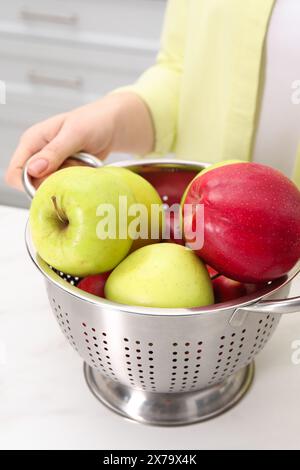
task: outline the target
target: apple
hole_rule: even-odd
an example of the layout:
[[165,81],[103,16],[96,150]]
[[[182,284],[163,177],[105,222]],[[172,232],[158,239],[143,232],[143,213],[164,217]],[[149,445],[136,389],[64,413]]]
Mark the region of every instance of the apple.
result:
[[[231,159],[229,160],[225,160],[212,164],[206,168],[205,168],[198,173],[197,175],[199,176],[201,172],[201,175],[205,174],[205,173],[214,169],[217,168],[227,165],[237,163],[244,163],[246,162],[239,160],[235,159]],[[181,205],[182,205],[190,188],[191,185],[196,177],[196,175],[186,188],[181,199]]]
[[190,250],[176,244],[162,243],[147,246],[140,249],[131,254],[116,267],[108,279],[105,288],[105,294],[106,298],[117,303],[138,306],[164,308],[184,308],[205,306],[214,303],[212,284],[207,269],[197,255]]
[[180,208],[175,212],[166,210],[165,214],[164,235],[164,240],[168,242],[173,243],[180,245],[185,246],[185,242],[183,234],[181,216],[180,212]]
[[[129,236],[128,229],[130,218],[121,216],[120,203],[120,197],[126,198],[128,206],[136,202],[133,193],[123,179],[105,168],[72,167],[58,171],[47,178],[38,189],[32,203],[30,211],[30,226],[33,242],[39,254],[47,263],[60,271],[80,277],[110,271],[127,255],[132,245],[132,240]],[[120,216],[121,220],[116,230],[116,236],[105,237],[99,230],[99,224],[105,217],[99,213],[99,206],[103,207],[104,203],[115,209],[118,222]],[[119,228],[123,228],[124,236],[120,236]]]
[[242,283],[226,277],[219,273],[209,266],[207,266],[208,271],[212,280],[215,300],[215,303],[227,302],[253,293],[260,290],[267,285],[266,283],[260,284],[250,284]]
[[163,202],[169,206],[180,203],[185,190],[189,184],[199,172],[190,170],[184,171],[186,170],[163,169],[156,169],[144,171],[140,174],[151,183],[153,187],[157,190]]
[[[113,175],[117,175],[122,178],[125,183],[129,186],[133,193],[137,204],[143,204],[147,212],[147,216],[142,214],[141,213],[140,222],[141,224],[146,223],[148,226],[148,231],[146,234],[146,238],[138,238],[134,240],[131,249],[133,251],[146,245],[155,243],[160,241],[164,217],[162,211],[159,217],[151,217],[151,209],[153,205],[157,205],[158,207],[162,207],[162,201],[157,191],[148,181],[138,174],[134,173],[134,172],[124,168],[106,166],[106,170]],[[151,238],[151,230],[159,236]]]
[[215,269],[208,265],[206,265],[206,267],[210,276],[211,279],[213,280],[218,277],[222,276],[222,274],[218,273]]
[[224,276],[221,276],[213,280],[213,285],[215,300],[216,303],[231,301],[247,295],[248,293],[247,289],[246,284],[242,283],[238,281],[235,281]]
[[222,275],[217,273],[214,269],[207,265],[207,268],[212,280],[215,300],[215,303],[225,302],[237,299],[246,295],[249,293],[248,289],[248,285],[228,278]]
[[[285,176],[277,170],[261,164],[244,162],[224,165],[199,174],[191,184],[183,200],[184,230],[187,241],[189,245],[195,240],[195,235],[200,230],[204,230],[204,245],[196,249],[197,254],[208,264],[229,278],[246,283],[259,283],[275,279],[285,274],[296,264],[300,257],[300,193],[296,186]],[[204,204],[204,226],[195,227],[195,214],[198,204]],[[192,205],[194,212],[191,217],[186,216],[186,204]]]
[[82,290],[96,296],[104,298],[105,297],[104,290],[105,284],[110,274],[110,272],[106,272],[108,273],[105,273],[89,276],[83,279],[78,283],[77,287]]
[[223,160],[213,164],[209,166],[201,171],[201,175],[205,174],[205,173],[214,169],[222,167],[227,165],[236,164],[240,164],[247,163],[247,162],[242,160],[236,159],[229,159],[227,160]]

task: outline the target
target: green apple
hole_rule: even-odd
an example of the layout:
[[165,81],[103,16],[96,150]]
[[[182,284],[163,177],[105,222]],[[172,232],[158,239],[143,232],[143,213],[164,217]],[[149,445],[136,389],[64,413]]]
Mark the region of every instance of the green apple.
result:
[[[131,250],[131,252],[146,245],[156,243],[160,241],[162,234],[162,229],[164,213],[162,209],[157,218],[153,212],[154,217],[150,217],[152,213],[151,209],[155,204],[157,208],[162,208],[163,203],[156,189],[146,180],[141,176],[125,168],[113,167],[106,167],[106,170],[111,172],[112,175],[117,175],[122,178],[132,191],[137,203],[143,205],[145,210],[141,211],[136,218],[136,223],[132,222],[137,229],[136,233],[140,232],[140,227],[148,227],[148,229],[145,233],[145,238],[140,237],[134,240]],[[153,234],[158,234],[152,238],[151,238],[151,229]]]
[[[81,277],[109,271],[122,261],[131,249],[132,241],[128,234],[128,228],[129,218],[121,216],[120,197],[126,198],[128,206],[136,202],[133,193],[123,179],[113,174],[105,168],[71,167],[59,171],[47,178],[39,188],[32,202],[30,213],[30,225],[33,242],[40,256],[50,265],[63,272]],[[107,237],[101,224],[105,222],[105,212],[99,212],[99,207],[106,208],[105,204],[115,211],[116,218],[110,212],[110,220],[111,224],[107,230]],[[122,228],[123,234],[119,235]],[[106,218],[109,218],[108,212]]]
[[140,249],[131,254],[116,267],[107,280],[105,288],[105,295],[107,299],[118,303],[136,306],[163,308],[186,308],[210,305],[214,302],[212,283],[205,265],[191,250],[179,245],[168,243],[162,243],[147,246]]

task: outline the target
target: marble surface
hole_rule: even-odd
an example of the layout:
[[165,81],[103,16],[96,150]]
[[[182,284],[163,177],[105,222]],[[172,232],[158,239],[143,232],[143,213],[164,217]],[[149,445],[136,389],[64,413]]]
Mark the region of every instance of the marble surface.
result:
[[[42,278],[31,263],[25,249],[23,234],[28,213],[24,210],[0,207],[0,290],[1,294],[0,311],[0,449],[212,449],[300,449],[299,429],[300,417],[300,366],[292,363],[292,343],[300,339],[300,313],[286,316],[282,321],[272,340],[258,358],[255,382],[250,392],[236,408],[216,419],[202,424],[178,428],[153,428],[129,422],[114,414],[96,401],[89,391],[83,379],[81,360],[66,342],[58,327],[49,307]],[[293,284],[293,294],[300,293],[300,279]]]

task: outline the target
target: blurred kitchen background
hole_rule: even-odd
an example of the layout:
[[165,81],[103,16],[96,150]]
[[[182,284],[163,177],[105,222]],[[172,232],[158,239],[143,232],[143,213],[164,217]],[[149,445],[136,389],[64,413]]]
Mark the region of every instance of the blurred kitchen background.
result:
[[160,33],[166,4],[165,0],[10,0],[1,2],[0,27],[0,81],[5,82],[6,90],[6,104],[0,104],[0,204],[24,207],[28,205],[25,195],[7,187],[4,182],[4,173],[13,152],[23,131],[33,124],[55,114],[66,111],[95,99],[117,87],[131,83],[154,61],[158,50]]

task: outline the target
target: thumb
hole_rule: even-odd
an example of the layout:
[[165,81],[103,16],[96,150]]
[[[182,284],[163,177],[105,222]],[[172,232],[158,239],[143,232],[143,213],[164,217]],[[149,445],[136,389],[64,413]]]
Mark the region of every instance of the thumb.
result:
[[62,128],[55,138],[50,142],[40,151],[31,157],[28,167],[28,173],[35,178],[42,178],[49,175],[57,170],[62,165],[65,160],[73,154],[81,150],[82,143],[78,136],[74,135],[71,130]]

